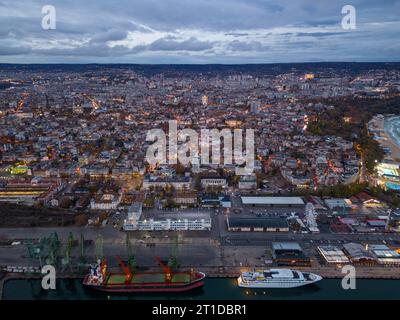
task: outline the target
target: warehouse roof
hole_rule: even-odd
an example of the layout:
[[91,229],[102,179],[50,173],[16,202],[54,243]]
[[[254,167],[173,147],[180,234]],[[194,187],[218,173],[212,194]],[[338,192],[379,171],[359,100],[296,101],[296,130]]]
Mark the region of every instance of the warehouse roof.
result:
[[261,196],[257,197],[247,196],[242,196],[241,199],[243,204],[253,204],[274,205],[304,205],[304,202],[302,198],[298,197],[269,197]]
[[325,245],[327,246],[318,246],[318,249],[327,262],[332,263],[347,263],[350,261],[341,249],[335,246],[329,245]]
[[286,250],[293,251],[302,251],[302,249],[298,242],[274,242],[273,241],[272,246],[273,251],[281,250],[288,251]]
[[368,252],[361,244],[355,243],[348,243],[343,245],[344,249],[345,249],[352,260],[359,260],[363,259],[370,260],[375,260],[371,253]]

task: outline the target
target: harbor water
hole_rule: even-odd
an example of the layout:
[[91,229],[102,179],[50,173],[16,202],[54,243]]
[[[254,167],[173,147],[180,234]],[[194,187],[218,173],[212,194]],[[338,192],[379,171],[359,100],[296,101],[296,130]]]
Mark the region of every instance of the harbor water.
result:
[[189,293],[176,294],[131,294],[117,295],[97,292],[82,286],[82,280],[78,279],[58,279],[56,290],[42,290],[40,280],[9,280],[4,284],[3,299],[8,300],[103,300],[111,299],[136,300],[158,299],[156,300],[177,300],[181,299],[198,300],[332,300],[336,299],[355,300],[371,299],[386,300],[400,300],[400,280],[384,280],[360,279],[356,281],[356,290],[343,290],[340,279],[325,279],[315,284],[298,288],[286,289],[259,289],[255,290],[245,289],[237,287],[236,279],[220,278],[206,278],[204,288],[198,289]]

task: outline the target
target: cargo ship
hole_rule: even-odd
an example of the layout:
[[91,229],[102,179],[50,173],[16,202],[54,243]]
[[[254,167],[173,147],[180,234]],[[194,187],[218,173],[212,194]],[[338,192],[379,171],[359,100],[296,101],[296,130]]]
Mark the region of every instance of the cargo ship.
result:
[[133,273],[117,255],[116,258],[124,273],[113,273],[108,271],[106,260],[99,262],[94,266],[90,268],[90,272],[85,277],[83,281],[83,285],[89,288],[104,292],[125,293],[130,293],[139,292],[143,293],[184,292],[199,288],[205,285],[203,281],[205,277],[204,273],[192,270],[188,271],[174,272],[157,257],[158,264],[162,267],[164,272],[155,272]]

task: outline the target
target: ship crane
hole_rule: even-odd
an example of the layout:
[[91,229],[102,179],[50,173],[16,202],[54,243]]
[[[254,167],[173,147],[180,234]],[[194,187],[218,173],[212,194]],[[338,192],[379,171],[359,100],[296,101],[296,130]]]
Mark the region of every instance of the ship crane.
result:
[[157,256],[156,259],[158,263],[162,268],[165,274],[165,279],[166,283],[170,283],[171,281],[172,276],[171,273],[171,268],[166,265],[165,264],[160,258],[160,257]]
[[116,256],[116,258],[118,262],[125,274],[125,283],[127,284],[131,283],[132,277],[133,276],[130,270],[121,259],[119,256]]

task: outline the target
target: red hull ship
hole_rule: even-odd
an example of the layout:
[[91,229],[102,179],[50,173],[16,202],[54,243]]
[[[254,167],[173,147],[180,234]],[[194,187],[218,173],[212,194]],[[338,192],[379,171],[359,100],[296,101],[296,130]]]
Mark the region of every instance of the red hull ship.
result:
[[171,272],[171,269],[164,264],[159,258],[157,258],[160,265],[164,270],[164,273],[160,272],[150,272],[133,274],[127,266],[123,262],[117,255],[117,260],[125,273],[112,273],[107,271],[107,266],[105,260],[100,264],[92,268],[90,273],[84,277],[83,284],[87,287],[100,291],[107,292],[123,293],[140,292],[144,293],[159,292],[184,292],[204,286],[205,273],[195,271],[179,272]]

